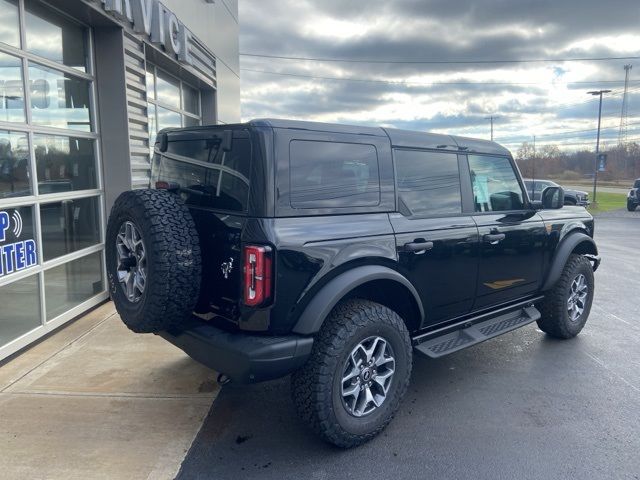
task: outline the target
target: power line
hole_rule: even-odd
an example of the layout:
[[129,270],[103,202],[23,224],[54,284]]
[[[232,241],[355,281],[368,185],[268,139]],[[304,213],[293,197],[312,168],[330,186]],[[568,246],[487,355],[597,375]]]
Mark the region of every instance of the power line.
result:
[[311,75],[302,74],[287,72],[279,72],[245,68],[240,68],[241,71],[265,74],[292,77],[320,80],[343,81],[374,83],[396,85],[413,85],[420,86],[443,85],[529,85],[564,84],[623,84],[623,81],[613,80],[582,81],[562,82],[498,82],[480,81],[476,82],[466,81],[462,82],[452,81],[419,82],[405,81],[399,81],[376,79],[357,78],[349,77],[338,77]]
[[502,64],[525,63],[555,63],[568,62],[591,61],[635,60],[640,58],[640,56],[604,57],[565,58],[547,59],[502,59],[480,60],[391,60],[369,59],[358,59],[354,58],[348,59],[317,57],[291,56],[262,54],[243,52],[239,56],[258,58],[279,59],[297,61],[306,61],[325,62],[348,63],[390,64]]

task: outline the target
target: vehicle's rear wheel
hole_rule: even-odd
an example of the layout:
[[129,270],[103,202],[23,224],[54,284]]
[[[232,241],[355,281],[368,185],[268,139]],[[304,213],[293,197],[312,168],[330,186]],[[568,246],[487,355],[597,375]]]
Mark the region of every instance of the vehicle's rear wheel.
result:
[[121,319],[133,331],[139,333],[154,333],[178,324],[190,315],[198,298],[201,278],[201,261],[199,239],[194,222],[187,208],[177,195],[162,190],[138,190],[125,192],[118,197],[111,211],[106,234],[106,260],[110,293]]
[[594,293],[594,279],[592,265],[586,257],[574,254],[570,256],[557,283],[546,295],[541,305],[541,318],[537,322],[540,329],[553,337],[565,339],[575,337],[583,328],[589,315]]
[[375,437],[392,419],[408,386],[412,367],[412,349],[409,334],[403,321],[395,312],[384,306],[367,300],[351,299],[336,306],[325,322],[315,341],[311,355],[305,366],[292,375],[292,390],[293,400],[300,417],[328,442],[344,448],[357,446]]
[[629,202],[628,200],[627,205],[627,207],[628,211],[632,212],[636,210],[637,206],[638,205],[633,202]]

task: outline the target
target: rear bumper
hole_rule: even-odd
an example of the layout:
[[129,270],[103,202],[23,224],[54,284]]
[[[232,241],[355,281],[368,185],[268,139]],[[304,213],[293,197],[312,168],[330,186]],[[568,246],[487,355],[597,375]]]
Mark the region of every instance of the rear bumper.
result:
[[314,338],[298,335],[276,336],[253,335],[245,333],[231,333],[210,325],[194,316],[192,320],[178,330],[164,331],[159,333],[160,336],[184,351],[195,360],[229,377],[234,381],[240,383],[253,383],[282,377],[301,367],[310,355]]

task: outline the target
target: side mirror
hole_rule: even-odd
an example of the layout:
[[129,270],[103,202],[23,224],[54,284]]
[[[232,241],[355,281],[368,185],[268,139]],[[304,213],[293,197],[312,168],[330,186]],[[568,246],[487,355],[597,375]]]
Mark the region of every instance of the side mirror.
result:
[[560,187],[553,186],[549,187],[546,187],[542,192],[540,201],[542,209],[559,209],[563,207],[564,203],[564,190]]

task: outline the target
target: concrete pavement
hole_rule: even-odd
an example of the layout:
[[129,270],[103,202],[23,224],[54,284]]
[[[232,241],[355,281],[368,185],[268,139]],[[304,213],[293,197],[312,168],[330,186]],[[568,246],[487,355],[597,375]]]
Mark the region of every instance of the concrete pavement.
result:
[[214,373],[193,361],[182,352],[154,335],[134,335],[121,322],[110,303],[102,306],[0,367],[0,476],[4,479],[173,479],[218,391]]

